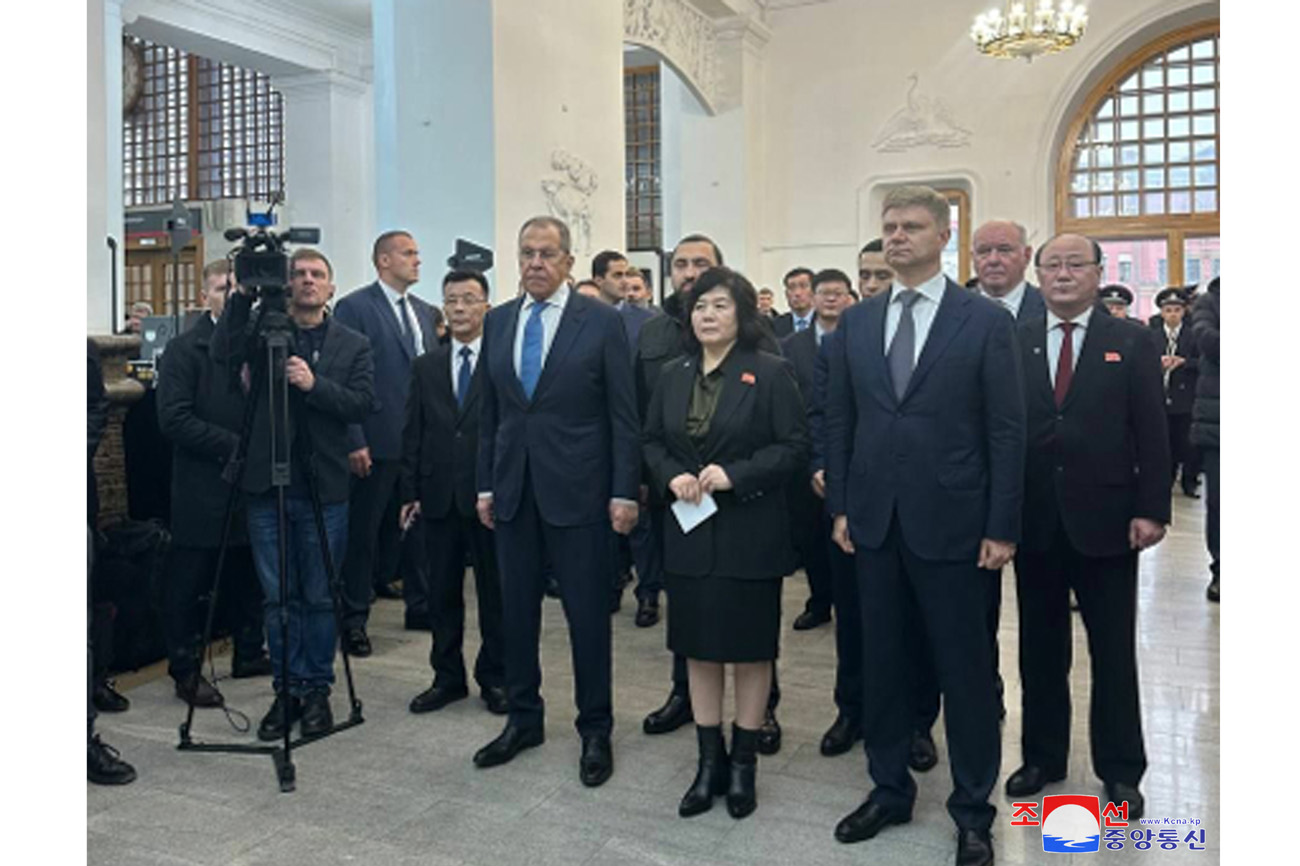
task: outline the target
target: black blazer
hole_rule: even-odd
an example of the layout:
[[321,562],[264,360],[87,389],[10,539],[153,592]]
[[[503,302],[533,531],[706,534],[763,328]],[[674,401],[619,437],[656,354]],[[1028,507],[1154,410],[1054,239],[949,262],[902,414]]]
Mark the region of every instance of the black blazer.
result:
[[422,515],[427,518],[444,518],[454,513],[466,517],[474,517],[477,494],[475,476],[483,371],[481,359],[477,362],[464,403],[458,405],[452,379],[451,353],[454,344],[443,344],[416,359],[412,369],[412,381],[407,403],[402,452],[401,493],[403,502],[420,501]]
[[678,358],[665,366],[652,395],[644,435],[644,453],[652,483],[666,502],[675,499],[667,487],[672,479],[685,471],[695,474],[712,462],[724,468],[734,488],[714,495],[719,512],[686,535],[671,514],[664,517],[664,566],[669,573],[686,576],[721,576],[750,579],[775,579],[791,572],[795,566],[785,488],[792,478],[804,471],[810,448],[803,405],[790,366],[778,356],[736,347],[722,363],[724,383],[706,440],[698,450],[686,431],[686,417],[700,361],[698,356]]
[[210,355],[211,339],[216,326],[206,312],[189,330],[169,342],[159,365],[157,385],[157,409],[159,429],[172,443],[171,506],[170,532],[176,545],[205,548],[217,547],[221,542],[222,520],[231,488],[221,477],[227,463],[235,456],[245,403],[242,389],[233,386],[227,366],[215,363]]
[[485,365],[478,455],[477,490],[493,493],[496,520],[512,521],[520,506],[526,476],[531,482],[533,497],[548,524],[569,527],[608,522],[611,498],[638,501],[641,458],[632,357],[621,315],[613,307],[571,291],[531,400],[525,394],[514,365],[513,350],[522,297],[490,310],[485,320],[480,364]]
[[[770,322],[774,336],[779,340],[783,339],[795,333],[794,326],[794,317],[792,312],[787,311],[771,319]],[[815,311],[810,311],[809,316],[815,316]],[[811,322],[808,329],[812,328]]]
[[1093,311],[1084,338],[1069,392],[1058,411],[1049,379],[1045,317],[1019,326],[1018,333],[1022,355],[1029,433],[1025,478],[1024,527],[1020,548],[1040,552],[1049,549],[1059,520],[1076,550],[1090,557],[1117,556],[1129,552],[1129,522],[1136,516],[1167,524],[1170,519],[1170,456],[1167,424],[1161,398],[1162,380],[1159,360],[1147,328]]
[[[291,407],[300,405],[303,430],[299,431],[292,411],[289,424],[295,448],[307,447],[312,452],[312,467],[322,503],[329,504],[348,501],[350,490],[350,474],[347,455],[352,450],[347,425],[359,423],[371,412],[374,389],[374,373],[369,339],[327,316],[325,337],[313,370],[316,384],[308,394],[288,385]],[[211,355],[218,364],[230,362],[236,370],[244,363],[245,341],[252,299],[246,294],[233,292],[212,337]],[[261,394],[256,408],[241,489],[250,494],[261,494],[271,489],[271,435],[265,395]],[[291,481],[300,483],[300,463],[296,456],[292,464]]]
[[887,310],[893,291],[879,294],[844,310],[829,349],[829,379],[825,418],[827,502],[832,515],[847,514],[853,543],[870,548],[883,546],[895,514],[910,549],[927,560],[976,562],[981,538],[1015,542],[1020,534],[1025,442],[1024,396],[1014,322],[1005,308],[948,280],[908,388],[900,401],[895,395],[885,357],[884,340]]
[[[1191,415],[1195,397],[1200,355],[1190,316],[1185,316],[1181,325],[1174,354],[1185,359],[1185,363],[1170,374],[1168,385],[1164,390],[1164,402],[1167,413],[1171,415]],[[1160,355],[1167,354],[1168,342],[1163,320],[1151,326]]]

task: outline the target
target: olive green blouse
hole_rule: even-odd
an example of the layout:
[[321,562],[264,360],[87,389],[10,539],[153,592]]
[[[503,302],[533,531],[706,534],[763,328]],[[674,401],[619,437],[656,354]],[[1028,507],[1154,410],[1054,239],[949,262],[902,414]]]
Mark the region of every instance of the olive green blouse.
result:
[[717,406],[718,400],[724,385],[723,370],[721,364],[708,374],[703,373],[702,361],[693,387],[685,421],[686,431],[696,445],[700,445],[709,433],[710,425]]

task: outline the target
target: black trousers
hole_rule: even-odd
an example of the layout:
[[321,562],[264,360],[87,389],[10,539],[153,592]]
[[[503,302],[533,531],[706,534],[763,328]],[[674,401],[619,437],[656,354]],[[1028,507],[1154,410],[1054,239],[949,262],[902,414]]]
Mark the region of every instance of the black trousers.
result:
[[404,534],[400,529],[400,498],[396,487],[394,493],[388,507],[388,513],[381,522],[377,539],[373,574],[375,585],[391,581],[394,575],[401,579],[403,600],[407,612],[419,619],[428,616],[428,588],[429,580],[426,553],[425,522],[416,520]]
[[792,515],[792,540],[808,581],[810,595],[805,607],[820,614],[829,614],[833,607],[834,585],[826,542],[831,533],[830,520],[826,513],[824,502],[814,494],[805,479],[790,486],[787,493]]
[[826,541],[828,548],[828,561],[832,577],[832,590],[837,658],[834,698],[839,713],[860,723],[863,717],[862,644],[862,627],[859,594],[853,556],[845,553],[828,537]]
[[1186,492],[1194,492],[1197,486],[1200,467],[1199,454],[1190,441],[1191,414],[1186,414],[1167,414],[1171,459],[1171,482],[1179,479],[1181,468],[1181,487]]
[[462,516],[453,510],[447,516],[423,520],[430,580],[429,615],[433,633],[430,661],[437,684],[455,689],[468,685],[462,650],[465,622],[464,583],[466,554],[472,563],[476,590],[481,643],[474,667],[474,677],[481,689],[500,687],[505,683],[502,625],[502,595],[492,532],[483,527],[477,517]]
[[628,537],[637,574],[636,597],[640,600],[651,598],[657,599],[664,585],[662,540],[663,536],[662,521],[665,512],[662,508],[645,507],[640,510],[637,524]]
[[[202,548],[173,545],[167,552],[165,587],[163,600],[164,634],[168,655],[168,672],[175,680],[183,680],[194,674],[200,663],[198,646],[205,624],[219,552],[218,548]],[[228,628],[232,636],[235,661],[257,659],[262,653],[264,642],[262,590],[256,574],[249,545],[229,545],[218,600],[217,622]]]
[[[343,629],[363,629],[367,622],[375,584],[381,580],[385,582],[393,579],[395,571],[380,572],[377,567],[386,561],[389,568],[397,561],[394,555],[381,549],[380,540],[390,545],[398,543],[396,514],[393,507],[400,475],[400,460],[373,460],[370,474],[364,478],[353,478],[349,504],[349,521],[347,546],[341,570],[343,589]],[[388,533],[380,532],[389,516],[393,522]]]
[[921,559],[906,544],[896,515],[882,547],[874,549],[859,546],[854,558],[858,577],[863,639],[864,729],[870,775],[876,785],[869,798],[895,814],[911,814],[917,790],[908,766],[911,736],[917,726],[918,677],[925,677],[924,660],[918,657],[916,642],[918,636],[930,652],[942,697],[953,788],[946,807],[959,829],[988,829],[997,811],[988,801],[1000,771],[1000,738],[997,696],[987,630],[987,611],[996,573],[979,569],[973,561],[933,561]]
[[1220,502],[1220,452],[1218,448],[1206,448],[1201,450],[1202,463],[1206,477],[1206,538],[1207,548],[1212,558],[1211,571],[1217,578],[1220,567],[1219,530]]
[[553,565],[569,630],[578,714],[575,726],[581,735],[608,734],[612,729],[610,574],[613,567],[609,539],[610,526],[607,520],[569,528],[546,523],[537,506],[530,481],[526,480],[519,509],[512,521],[497,520],[494,536],[501,573],[505,676],[510,722],[522,728],[542,728],[544,721],[544,704],[540,694],[541,678],[539,651],[542,600],[545,588],[543,560],[548,558]]
[[1070,742],[1071,702],[1069,679],[1073,644],[1068,592],[1073,588],[1086,630],[1091,666],[1089,729],[1094,772],[1105,782],[1138,785],[1147,765],[1142,737],[1136,653],[1136,596],[1138,553],[1102,558],[1085,556],[1075,550],[1060,524],[1050,549],[1045,552],[1022,551],[1016,555],[1017,590],[1020,625],[1019,647],[1023,714],[1022,752],[1025,763],[1042,767],[1050,777],[1067,773]]

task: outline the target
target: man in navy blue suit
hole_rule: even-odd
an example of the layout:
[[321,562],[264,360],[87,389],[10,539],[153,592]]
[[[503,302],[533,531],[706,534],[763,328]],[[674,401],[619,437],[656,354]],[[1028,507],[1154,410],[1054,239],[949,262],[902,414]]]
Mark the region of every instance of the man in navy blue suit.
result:
[[557,218],[542,216],[525,221],[518,236],[522,295],[487,314],[482,345],[484,372],[477,475],[479,520],[494,530],[502,580],[505,676],[509,713],[505,731],[473,756],[477,767],[490,767],[511,761],[519,751],[544,742],[544,709],[538,653],[545,559],[553,564],[570,633],[578,714],[576,725],[581,738],[580,779],[586,786],[601,786],[612,774],[611,628],[608,605],[612,563],[608,529],[626,535],[637,523],[641,466],[640,435],[630,349],[620,315],[609,306],[571,291],[566,283],[573,263],[569,228]]
[[[591,265],[592,277],[599,287],[602,299],[619,311],[634,356],[641,327],[648,320],[656,316],[658,312],[632,304],[629,295],[632,278],[641,279],[640,274],[632,269],[625,256],[618,251],[607,250],[595,255]],[[652,540],[650,509],[642,509],[637,525],[627,539],[637,571],[637,609],[634,623],[639,627],[651,627],[659,621],[659,596],[663,586],[661,547]],[[621,600],[623,584],[617,576],[613,609],[617,610]]]
[[[382,595],[395,575],[391,572],[393,556],[379,549],[382,538],[395,546],[396,508],[401,462],[401,441],[412,361],[437,343],[435,309],[408,291],[419,280],[419,249],[412,235],[401,230],[384,232],[375,241],[372,257],[378,276],[377,281],[342,298],[334,311],[335,319],[368,337],[373,352],[376,406],[363,423],[350,426],[349,466],[355,479],[350,499],[348,545],[341,573],[343,581],[343,640],[350,655],[369,656],[372,650],[366,631],[373,586]],[[427,617],[422,586],[408,576],[405,587],[408,625]],[[421,543],[423,528],[416,524],[407,540],[415,545]],[[391,520],[390,533],[382,532],[384,519]]]
[[1020,323],[1046,314],[1041,290],[1026,281],[1025,274],[1032,258],[1032,248],[1029,244],[1027,229],[1014,221],[992,220],[978,227],[972,237],[972,250],[977,279],[976,291],[1007,308]]
[[950,236],[948,202],[930,187],[903,186],[890,191],[882,209],[886,259],[897,275],[892,289],[847,309],[831,342],[826,417],[826,485],[835,541],[847,553],[856,553],[864,650],[864,736],[874,788],[865,802],[836,826],[836,839],[848,843],[871,838],[887,826],[910,821],[917,790],[908,768],[914,713],[911,687],[916,659],[909,649],[913,634],[922,634],[933,658],[943,699],[953,789],[947,807],[958,828],[958,866],[993,863],[990,830],[996,810],[987,802],[1001,766],[998,703],[985,614],[999,569],[1012,558],[1020,531],[1027,421],[1013,321],[1004,310],[943,277],[940,256]]

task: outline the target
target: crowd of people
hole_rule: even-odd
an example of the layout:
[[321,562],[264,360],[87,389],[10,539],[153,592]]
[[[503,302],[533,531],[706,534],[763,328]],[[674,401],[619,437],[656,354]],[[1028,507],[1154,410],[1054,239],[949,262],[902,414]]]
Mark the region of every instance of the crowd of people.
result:
[[[992,795],[1001,763],[1002,682],[997,669],[1002,568],[1015,564],[1023,722],[1020,766],[1003,784],[1009,797],[1025,798],[1066,777],[1070,736],[1071,597],[1076,601],[1090,646],[1091,760],[1109,801],[1140,817],[1145,762],[1136,663],[1137,556],[1164,538],[1175,481],[1191,497],[1206,474],[1212,601],[1218,601],[1218,279],[1199,294],[1172,287],[1159,294],[1156,322],[1126,321],[1131,290],[1102,286],[1102,252],[1095,240],[1066,233],[1031,248],[1023,225],[993,220],[972,234],[975,279],[963,287],[942,274],[941,257],[950,235],[948,201],[927,186],[891,190],[881,209],[881,235],[859,251],[857,282],[838,269],[793,268],[783,279],[788,312],[775,314],[772,294],[726,266],[720,247],[703,233],[682,237],[668,259],[669,292],[653,307],[648,279],[615,250],[599,253],[578,281],[568,226],[551,216],[528,219],[518,234],[519,294],[494,308],[486,274],[455,269],[442,276],[441,311],[413,295],[422,267],[415,237],[386,231],[373,244],[376,281],[333,304],[333,270],[321,251],[299,248],[290,259],[288,310],[295,337],[283,375],[293,397],[289,434],[301,456],[286,480],[274,480],[265,407],[255,406],[247,449],[239,449],[240,420],[251,384],[244,336],[256,306],[223,259],[203,270],[206,317],[167,347],[158,377],[160,424],[174,446],[172,546],[167,569],[169,671],[178,697],[199,707],[221,705],[221,692],[199,673],[201,598],[213,575],[232,458],[243,452],[240,491],[244,575],[235,645],[234,676],[272,676],[276,696],[256,735],[271,742],[296,723],[308,738],[330,731],[334,651],[370,656],[367,619],[375,596],[402,597],[408,626],[432,631],[431,684],[410,700],[411,713],[433,713],[470,695],[463,650],[465,564],[472,566],[481,641],[472,676],[487,711],[505,717],[501,734],[472,755],[477,767],[499,766],[546,740],[538,646],[544,595],[558,595],[569,627],[582,784],[599,787],[613,774],[611,618],[634,571],[638,627],[655,626],[665,591],[672,682],[666,702],[643,720],[646,735],[695,724],[698,772],[678,805],[683,818],[709,810],[717,797],[738,820],[757,808],[757,756],[780,750],[778,661],[783,577],[803,569],[810,589],[795,630],[835,623],[835,717],[819,744],[823,755],[841,755],[864,740],[872,790],[833,830],[839,842],[857,843],[913,816],[917,773],[937,765],[932,729],[943,707],[959,864],[991,864]],[[90,781],[128,783],[135,771],[92,734]],[[728,665],[734,703],[730,732],[723,731]],[[278,527],[275,494],[286,482],[287,524]],[[287,530],[288,574],[279,574],[278,532]]]

